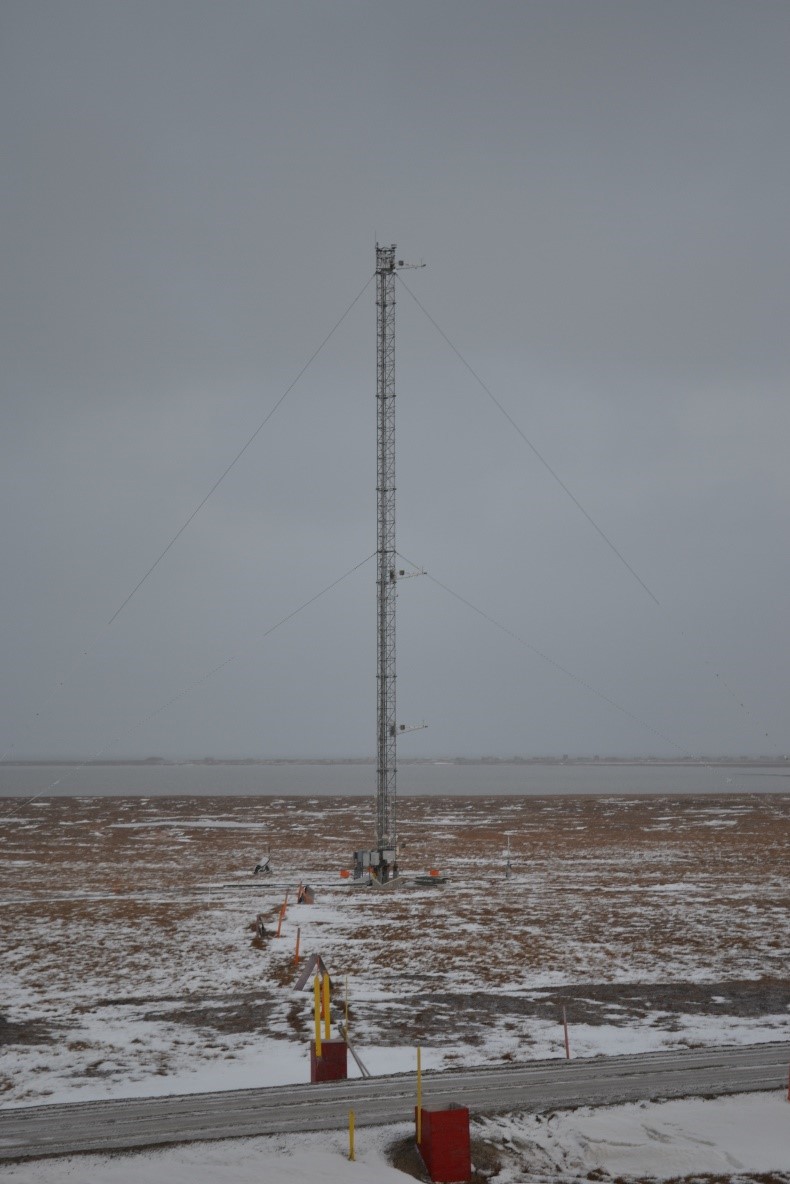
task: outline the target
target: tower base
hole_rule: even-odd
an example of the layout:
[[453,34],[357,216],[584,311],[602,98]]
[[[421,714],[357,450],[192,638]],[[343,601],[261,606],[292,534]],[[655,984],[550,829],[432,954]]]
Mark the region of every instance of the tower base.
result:
[[382,886],[398,878],[397,852],[389,847],[376,849],[355,851],[353,855],[353,880],[359,881],[369,877],[369,881]]

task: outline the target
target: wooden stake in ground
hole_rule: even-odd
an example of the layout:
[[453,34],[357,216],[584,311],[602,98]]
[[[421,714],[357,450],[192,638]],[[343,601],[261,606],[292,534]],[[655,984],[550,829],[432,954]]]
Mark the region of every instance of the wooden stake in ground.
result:
[[300,939],[300,927],[297,928],[294,962],[295,965],[298,965],[299,961]]
[[282,922],[285,916],[288,896],[288,892],[286,892],[286,896],[280,910],[276,935],[277,939],[281,937],[281,930]]
[[355,1116],[354,1111],[352,1108],[349,1112],[349,1161],[355,1161],[355,1148],[354,1144],[355,1136]]
[[563,1020],[564,1036],[566,1059],[570,1059],[569,1037],[567,1020],[566,1009],[563,1005],[562,1012]]

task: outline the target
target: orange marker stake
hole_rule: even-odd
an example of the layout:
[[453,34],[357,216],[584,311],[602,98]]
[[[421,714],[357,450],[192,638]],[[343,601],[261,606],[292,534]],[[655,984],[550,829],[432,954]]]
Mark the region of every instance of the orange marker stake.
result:
[[294,960],[294,964],[298,965],[299,960],[300,942],[300,927],[298,927],[297,930],[295,951]]
[[285,919],[288,900],[289,890],[286,890],[285,898],[281,907],[278,922],[278,926],[276,936],[278,939],[281,935],[281,931],[282,921]]

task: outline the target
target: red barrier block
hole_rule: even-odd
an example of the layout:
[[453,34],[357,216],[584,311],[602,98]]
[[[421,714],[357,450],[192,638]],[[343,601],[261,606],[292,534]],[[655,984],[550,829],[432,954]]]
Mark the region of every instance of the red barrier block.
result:
[[322,1040],[322,1054],[320,1058],[316,1056],[315,1047],[315,1041],[311,1040],[310,1052],[311,1060],[311,1083],[341,1080],[347,1079],[347,1046],[344,1040],[340,1039]]
[[423,1106],[421,1113],[421,1142],[418,1146],[431,1179],[438,1184],[461,1184],[471,1177],[471,1158],[468,1108],[457,1104],[451,1104],[447,1107]]

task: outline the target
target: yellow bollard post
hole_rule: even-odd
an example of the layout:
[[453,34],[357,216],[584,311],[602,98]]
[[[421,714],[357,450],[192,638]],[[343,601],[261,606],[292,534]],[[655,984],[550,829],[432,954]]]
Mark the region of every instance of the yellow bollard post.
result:
[[322,1051],[320,1013],[320,986],[317,974],[314,979],[314,1008],[315,1030],[315,1049],[316,1057],[322,1057]]
[[355,1115],[353,1109],[349,1111],[349,1160],[354,1161],[355,1159],[355,1147],[354,1143],[355,1137]]
[[422,1105],[421,1059],[421,1050],[419,1046],[417,1048],[417,1116],[416,1139],[418,1147],[421,1143],[422,1125],[421,1113]]
[[330,1023],[330,981],[329,977],[326,973],[323,977],[323,1004],[325,1031],[324,1036],[327,1041],[331,1038]]

